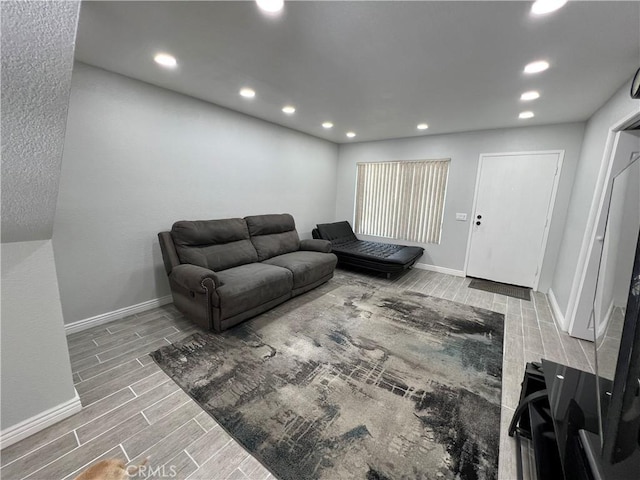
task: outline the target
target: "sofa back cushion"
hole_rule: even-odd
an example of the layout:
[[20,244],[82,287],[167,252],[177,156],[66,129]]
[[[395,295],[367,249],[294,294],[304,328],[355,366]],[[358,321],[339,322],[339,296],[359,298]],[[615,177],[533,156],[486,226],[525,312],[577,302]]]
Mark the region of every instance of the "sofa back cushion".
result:
[[262,215],[245,217],[252,242],[257,252],[259,262],[271,258],[275,256],[292,252],[299,250],[300,244],[299,237],[295,229],[295,223],[293,217],[289,214],[272,214],[268,215]]
[[198,221],[178,221],[172,227],[171,234],[181,263],[193,264],[216,271],[224,270],[233,267],[258,261],[258,255],[250,239],[249,232],[245,220],[238,218],[230,219]]
[[317,228],[320,238],[331,241],[334,244],[338,244],[358,240],[352,228],[348,221],[339,222],[324,224],[318,224]]

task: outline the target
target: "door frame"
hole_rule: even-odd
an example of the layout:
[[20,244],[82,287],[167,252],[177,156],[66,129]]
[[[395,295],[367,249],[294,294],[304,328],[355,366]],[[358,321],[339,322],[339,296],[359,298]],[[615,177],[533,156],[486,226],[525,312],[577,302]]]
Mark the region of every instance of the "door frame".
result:
[[542,269],[542,265],[547,246],[553,211],[554,210],[558,187],[563,165],[565,150],[556,150],[526,151],[511,152],[481,153],[479,156],[478,166],[474,191],[474,196],[470,218],[466,252],[464,266],[464,276],[466,276],[467,272],[471,247],[471,242],[473,234],[473,217],[476,211],[483,161],[485,157],[511,156],[528,155],[557,154],[558,158],[557,167],[545,224],[543,235],[542,247],[538,258],[533,290],[537,291],[538,286]]
[[561,329],[568,332],[572,336],[587,340],[593,338],[593,326],[589,327],[589,319],[585,322],[578,319],[578,312],[586,283],[589,263],[596,240],[598,226],[606,198],[606,190],[611,178],[619,133],[630,127],[640,120],[640,112],[636,111],[625,115],[609,127],[600,168],[594,190],[594,194],[583,236],[576,268],[574,274],[566,310],[563,314],[558,305],[553,312]]

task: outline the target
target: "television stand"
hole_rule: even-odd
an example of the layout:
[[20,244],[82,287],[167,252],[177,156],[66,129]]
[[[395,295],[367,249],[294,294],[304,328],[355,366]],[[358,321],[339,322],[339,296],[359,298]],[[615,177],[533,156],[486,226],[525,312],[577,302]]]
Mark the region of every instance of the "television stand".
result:
[[[519,447],[520,437],[529,438],[533,444],[537,479],[580,479],[590,480],[595,479],[579,433],[580,429],[598,435],[598,415],[596,381],[595,375],[543,359],[542,364],[528,363],[526,367],[519,404],[509,428],[509,436],[515,436]],[[518,457],[518,477],[522,479],[522,460]]]

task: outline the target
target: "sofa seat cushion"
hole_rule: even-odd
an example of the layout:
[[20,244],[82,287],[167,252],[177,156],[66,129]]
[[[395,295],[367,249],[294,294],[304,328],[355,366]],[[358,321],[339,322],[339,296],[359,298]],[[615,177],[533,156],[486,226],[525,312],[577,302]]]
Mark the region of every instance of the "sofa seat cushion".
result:
[[277,256],[269,259],[262,262],[262,264],[273,265],[285,268],[293,273],[293,289],[297,289],[313,283],[333,273],[337,262],[337,258],[334,254],[308,251],[298,251]]
[[273,300],[290,294],[293,284],[293,274],[287,269],[272,265],[254,263],[236,267],[216,273],[221,285],[216,289],[219,299],[219,306],[221,319],[225,319]]

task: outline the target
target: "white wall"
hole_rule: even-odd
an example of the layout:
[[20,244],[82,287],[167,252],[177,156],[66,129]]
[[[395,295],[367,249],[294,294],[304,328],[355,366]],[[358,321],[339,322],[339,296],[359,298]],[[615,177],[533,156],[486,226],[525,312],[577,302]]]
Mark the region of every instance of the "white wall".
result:
[[[614,306],[625,308],[628,299],[630,279],[632,275],[633,263],[640,224],[640,160],[636,160],[633,164],[626,168],[614,178],[610,198],[610,203],[604,207],[604,215],[606,222],[602,251],[599,265],[596,292],[594,300],[594,320],[597,328],[596,335],[599,339],[606,328],[611,310]],[[634,151],[640,152],[640,140],[634,136],[628,135],[635,142]]]
[[[614,293],[614,305],[622,307],[626,307],[629,291],[629,281],[631,277],[633,266],[629,260],[634,257],[635,250],[638,239],[638,225],[640,225],[640,157],[626,170],[620,176],[620,178],[628,176],[628,180],[623,216],[623,229],[621,233],[621,241],[617,258],[617,264],[615,268],[616,274],[613,287]],[[640,153],[640,139],[638,139],[638,150]],[[619,188],[615,184],[618,180],[614,180],[614,189]]]
[[612,126],[631,113],[640,111],[640,102],[631,99],[629,95],[629,87],[631,78],[589,119],[586,127],[575,177],[574,185],[571,195],[566,223],[564,229],[556,270],[552,282],[552,289],[562,316],[566,315],[572,289],[579,280],[576,276],[578,265],[578,258],[585,239],[585,233],[590,210],[593,202],[596,183],[603,161],[607,139]]
[[333,221],[335,209],[337,145],[201,101],[93,67],[77,63],[74,69],[61,181],[53,237],[65,322],[70,323],[170,294],[156,235],[159,231],[166,230],[177,220],[240,217],[256,214],[289,212],[294,216],[300,236],[309,238],[315,223]]
[[2,370],[1,399],[2,407],[1,424],[3,430],[71,399],[75,396],[65,334],[51,240],[3,243],[1,248],[2,260],[2,289],[1,293],[2,317],[1,355]]
[[[623,190],[621,201],[620,223],[617,241],[617,247],[616,264],[611,266],[616,275],[611,282],[612,299],[615,306],[626,307],[629,290],[629,284],[632,274],[633,265],[631,261],[634,257],[640,224],[640,159],[636,161],[616,177],[613,184],[612,205],[613,207],[613,195],[619,190]],[[638,140],[636,152],[640,152],[640,140]]]
[[46,422],[60,420],[81,407],[73,386],[51,240],[55,203],[57,195],[74,51],[74,41],[80,2],[40,2],[2,1],[1,6],[2,28],[2,186],[1,346],[1,416],[2,441],[5,446],[36,430],[47,426]]
[[[336,209],[336,219],[353,221],[357,162],[451,158],[441,243],[421,245],[425,248],[425,254],[419,263],[463,271],[465,259],[479,157],[480,153],[489,153],[565,149],[565,157],[539,287],[543,292],[550,286],[566,216],[566,211],[583,134],[584,123],[547,126],[484,131],[445,135],[438,135],[343,145],[339,148],[338,182]],[[468,221],[461,222],[455,220],[455,212],[468,213]]]

